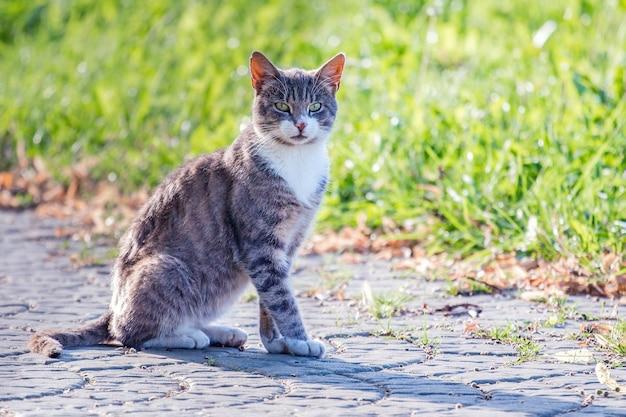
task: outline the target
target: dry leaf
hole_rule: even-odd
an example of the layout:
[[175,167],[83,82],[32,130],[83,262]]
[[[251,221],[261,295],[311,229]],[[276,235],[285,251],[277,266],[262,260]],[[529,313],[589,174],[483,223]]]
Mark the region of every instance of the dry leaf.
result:
[[464,321],[464,325],[463,332],[465,334],[473,334],[479,332],[481,329],[478,320],[471,319]]
[[612,329],[611,325],[604,323],[581,323],[579,327],[581,332],[585,333],[598,334],[609,334]]
[[357,264],[364,263],[365,261],[362,255],[348,252],[349,253],[344,253],[340,258],[342,263],[351,264]]
[[598,381],[608,387],[612,390],[618,392],[624,392],[625,388],[620,386],[616,380],[610,376],[610,370],[603,362],[598,362],[596,365],[595,370]]
[[14,179],[14,174],[11,172],[0,172],[0,189],[10,189],[12,186]]
[[593,394],[589,394],[585,396],[582,401],[581,404],[583,407],[586,407],[592,404],[595,397]]
[[440,308],[435,309],[434,312],[442,312],[446,316],[457,316],[465,314],[469,314],[472,318],[476,318],[482,312],[482,308],[476,304],[466,303],[459,303],[452,305],[448,304]]
[[558,352],[553,355],[553,358],[560,362],[564,363],[579,364],[591,364],[595,362],[595,359],[592,352],[587,349],[575,349],[566,351]]
[[544,302],[549,299],[547,298],[549,297],[545,290],[530,290],[522,292],[519,296],[519,298],[526,301],[535,302]]

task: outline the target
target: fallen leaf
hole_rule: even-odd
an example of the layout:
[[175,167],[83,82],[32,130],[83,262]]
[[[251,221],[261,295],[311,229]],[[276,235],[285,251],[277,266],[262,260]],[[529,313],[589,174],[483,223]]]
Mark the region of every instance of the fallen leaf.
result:
[[364,259],[362,255],[348,252],[349,253],[344,253],[340,258],[343,263],[352,264],[359,264],[364,262]]
[[603,362],[597,362],[595,369],[596,375],[599,382],[605,385],[614,391],[619,392],[624,392],[625,388],[620,386],[616,380],[610,376],[610,370]]
[[467,303],[460,303],[451,305],[448,304],[440,308],[434,310],[434,312],[443,312],[445,316],[457,316],[465,314],[469,314],[472,318],[476,318],[482,311],[481,307],[475,304]]
[[612,328],[609,324],[603,323],[581,323],[579,327],[581,332],[585,333],[598,334],[609,334]]
[[0,172],[0,189],[10,189],[12,186],[14,179],[14,174],[11,172]]
[[544,302],[548,300],[548,295],[545,290],[529,290],[522,292],[519,296],[519,298],[526,301],[535,302]]
[[466,334],[472,334],[476,333],[481,330],[479,324],[478,320],[470,319],[468,319],[464,324],[463,333]]
[[562,363],[583,364],[591,364],[595,362],[595,359],[592,352],[587,349],[574,349],[555,353],[552,357]]
[[581,405],[584,407],[586,407],[592,404],[592,403],[595,398],[596,397],[592,394],[587,394],[583,399]]

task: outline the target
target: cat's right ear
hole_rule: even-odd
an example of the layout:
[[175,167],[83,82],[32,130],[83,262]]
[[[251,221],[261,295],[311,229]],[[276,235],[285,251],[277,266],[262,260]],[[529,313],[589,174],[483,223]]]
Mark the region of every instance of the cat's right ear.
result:
[[317,72],[317,77],[322,78],[331,89],[334,95],[339,88],[342,74],[345,63],[346,58],[343,53],[339,53],[324,64]]
[[268,79],[279,77],[279,71],[263,54],[255,50],[250,57],[250,72],[252,80],[252,84],[256,91],[259,92],[264,81]]

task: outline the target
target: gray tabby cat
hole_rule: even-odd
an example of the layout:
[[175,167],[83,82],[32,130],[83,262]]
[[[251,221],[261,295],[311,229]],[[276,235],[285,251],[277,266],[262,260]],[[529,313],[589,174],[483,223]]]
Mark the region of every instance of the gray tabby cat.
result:
[[260,52],[254,52],[250,59],[250,69],[255,93],[252,122],[229,148],[190,161],[172,173],[158,188],[142,209],[122,241],[120,254],[114,265],[110,309],[95,322],[77,329],[36,333],[28,343],[31,350],[54,358],[59,356],[64,346],[81,346],[113,341],[135,348],[177,348],[200,349],[210,345],[242,347],[248,335],[240,329],[209,324],[234,302],[249,281],[257,289],[259,301],[261,341],[269,352],[318,357],[325,355],[324,344],[308,336],[288,281],[289,271],[296,251],[305,236],[320,203],[327,181],[329,164],[326,147],[337,110],[336,95],[346,58],[340,53],[314,72],[300,69],[279,70]]

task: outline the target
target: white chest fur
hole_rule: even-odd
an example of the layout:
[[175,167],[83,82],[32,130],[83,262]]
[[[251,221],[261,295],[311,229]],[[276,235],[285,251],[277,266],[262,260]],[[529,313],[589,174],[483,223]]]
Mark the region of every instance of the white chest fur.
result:
[[262,148],[261,153],[264,158],[269,162],[272,169],[285,180],[299,201],[308,205],[312,196],[319,188],[322,181],[328,176],[329,162],[326,146],[326,140],[318,140],[310,144],[290,146],[277,143],[273,143]]

